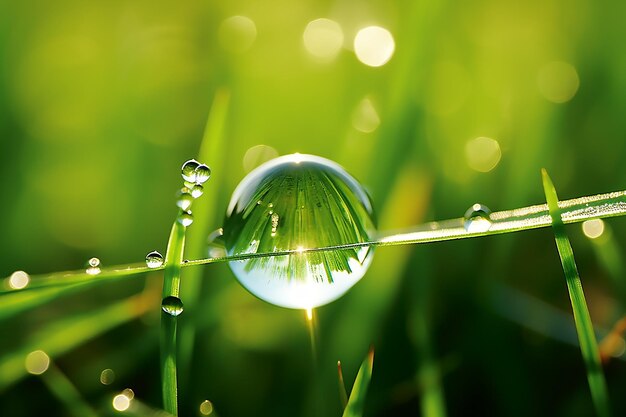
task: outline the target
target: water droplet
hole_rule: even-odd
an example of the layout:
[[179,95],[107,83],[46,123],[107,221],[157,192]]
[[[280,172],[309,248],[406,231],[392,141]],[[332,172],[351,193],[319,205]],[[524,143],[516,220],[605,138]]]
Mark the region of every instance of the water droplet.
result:
[[168,296],[162,300],[161,306],[163,311],[164,312],[172,316],[179,316],[183,311],[183,304],[181,300],[177,297],[173,296]]
[[178,192],[177,195],[177,199],[176,204],[180,209],[184,210],[188,210],[193,202],[194,199],[187,189],[184,188],[184,189]]
[[211,258],[215,258],[224,257],[228,254],[226,254],[225,244],[223,236],[223,230],[224,229],[220,228],[210,233],[207,239],[208,245],[208,256]]
[[149,253],[148,253],[145,259],[146,261],[146,265],[150,268],[157,268],[162,266],[164,261],[164,259],[162,255],[157,251],[153,251]]
[[191,195],[194,199],[198,198],[203,194],[203,190],[204,190],[203,186],[198,184],[195,184],[191,189]]
[[202,415],[210,415],[213,411],[213,406],[211,402],[208,400],[204,400],[200,405],[199,410]]
[[96,275],[100,274],[101,270],[101,263],[99,259],[95,257],[88,259],[85,272],[90,275]]
[[196,168],[201,164],[194,159],[192,159],[185,162],[182,167],[182,176],[185,181],[192,183],[196,182],[197,175]]
[[192,224],[193,222],[193,216],[191,212],[191,211],[186,210],[188,211],[181,211],[178,216],[177,221],[181,224],[186,227]]
[[12,273],[8,280],[8,284],[9,288],[14,289],[22,289],[28,286],[30,282],[30,276],[25,271],[16,271]]
[[115,379],[115,374],[113,370],[109,368],[107,368],[102,371],[100,375],[100,382],[104,385],[109,385],[113,383]]
[[211,174],[211,170],[208,166],[204,164],[200,164],[195,170],[196,175],[196,179],[195,180],[197,184],[202,184],[204,183],[210,178]]
[[490,228],[492,223],[490,218],[491,210],[486,206],[478,203],[474,203],[466,212],[464,216],[465,220],[464,227],[469,232],[474,232],[478,233],[487,232]]
[[[369,241],[375,230],[371,201],[362,186],[341,167],[332,161],[315,156],[298,154],[284,156],[265,163],[247,175],[233,193],[227,212],[224,225],[224,237],[228,254],[261,253],[301,249],[300,253],[230,262],[230,266],[239,282],[254,295],[270,303],[284,307],[302,309],[318,307],[339,298],[362,278],[372,260],[373,248],[365,247],[331,251],[308,252],[304,249]],[[259,201],[272,203],[258,205]]]

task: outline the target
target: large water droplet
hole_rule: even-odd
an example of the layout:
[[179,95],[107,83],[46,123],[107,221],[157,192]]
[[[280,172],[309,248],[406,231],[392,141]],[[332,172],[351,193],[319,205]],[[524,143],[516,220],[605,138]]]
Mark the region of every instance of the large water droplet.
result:
[[185,162],[182,167],[182,176],[184,180],[191,183],[195,183],[197,178],[197,174],[196,170],[201,164],[194,159],[192,159]]
[[230,266],[239,282],[254,295],[273,304],[290,308],[313,308],[330,302],[340,297],[362,278],[372,260],[373,248],[366,247],[329,251],[307,252],[306,249],[369,241],[375,229],[371,201],[362,186],[339,165],[327,159],[309,155],[294,154],[274,159],[262,165],[247,175],[233,193],[227,212],[224,225],[224,236],[228,254],[263,253],[287,250],[298,250],[294,254],[229,262]]
[[196,179],[195,180],[197,184],[202,184],[204,183],[210,178],[211,174],[211,170],[208,166],[204,164],[200,164],[195,170],[196,175]]
[[176,316],[180,315],[183,311],[184,307],[182,301],[178,297],[172,296],[168,296],[162,300],[161,306],[163,311],[164,312],[172,316]]
[[211,258],[218,258],[227,256],[223,234],[223,230],[224,229],[220,228],[210,233],[207,239],[208,247],[208,256]]
[[90,275],[96,275],[100,274],[101,270],[101,263],[99,259],[95,257],[88,259],[85,272]]
[[479,233],[488,231],[490,228],[492,223],[490,218],[491,210],[487,206],[477,203],[475,203],[467,210],[464,216],[465,220],[464,227],[469,232],[474,232]]
[[192,211],[181,211],[178,216],[177,221],[181,224],[186,227],[192,224],[193,222],[193,216],[191,212]]
[[176,205],[181,209],[184,210],[188,210],[193,202],[194,198],[192,196],[187,190],[188,189],[185,189],[178,192],[177,197]]
[[162,255],[157,251],[153,251],[149,253],[148,253],[145,260],[146,260],[146,265],[150,268],[157,268],[163,265],[164,259]]

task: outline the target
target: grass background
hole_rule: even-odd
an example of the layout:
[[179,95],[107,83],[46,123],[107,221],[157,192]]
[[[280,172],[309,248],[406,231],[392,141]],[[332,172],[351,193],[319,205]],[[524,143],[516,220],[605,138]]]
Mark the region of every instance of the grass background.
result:
[[[268,2],[111,2],[103,3],[26,1],[0,4],[0,178],[1,276],[21,268],[32,274],[81,268],[89,257],[98,256],[105,266],[141,261],[151,249],[163,251],[176,210],[174,202],[182,162],[198,154],[207,116],[217,91],[228,91],[228,107],[219,146],[203,160],[214,168],[203,200],[205,217],[190,227],[189,238],[198,254],[205,236],[220,225],[229,195],[246,172],[243,162],[247,149],[263,144],[281,153],[313,153],[339,162],[370,189],[382,229],[398,229],[427,220],[458,217],[477,200],[497,210],[544,202],[539,170],[547,167],[562,199],[625,188],[626,100],[625,4],[616,1],[600,6],[590,1],[523,2],[360,2],[347,0],[296,3],[277,0]],[[181,336],[180,415],[195,415],[202,400],[211,399],[219,415],[341,415],[335,364],[340,359],[349,385],[372,344],[377,348],[364,415],[443,415],[442,397],[449,415],[590,415],[592,407],[565,286],[550,229],[425,246],[378,249],[371,270],[350,294],[316,312],[317,361],[313,360],[304,313],[273,307],[255,299],[237,284],[225,264],[196,268],[201,278],[182,282],[182,298],[188,308],[178,321]],[[160,407],[158,344],[160,274],[39,299],[19,312],[7,297],[0,300],[0,415],[68,415],[68,408],[37,378],[18,370],[27,352],[40,348],[47,351],[86,401],[101,414],[111,413],[111,397],[130,386],[139,400],[153,407]],[[594,324],[608,330],[624,315],[624,219],[607,220],[608,230],[600,240],[585,239],[578,225],[568,227]],[[336,20],[343,28],[345,47],[332,62],[318,62],[303,48],[302,35],[308,22],[321,16]],[[366,67],[350,49],[357,29],[372,24],[384,26],[395,36],[396,52],[381,68]],[[538,86],[542,72],[553,61],[566,61],[576,69],[581,84],[572,99],[564,103],[549,102]],[[499,164],[488,173],[475,172],[466,162],[465,143],[481,135],[497,139],[503,153]],[[245,15],[255,22],[257,35],[248,51],[238,52],[220,38],[220,24],[232,15]],[[626,413],[626,365],[619,358],[606,365],[607,381],[616,416]],[[354,112],[365,97],[371,98],[381,123],[372,133],[359,132],[353,125]],[[98,380],[103,369],[114,369],[116,380],[106,387]]]

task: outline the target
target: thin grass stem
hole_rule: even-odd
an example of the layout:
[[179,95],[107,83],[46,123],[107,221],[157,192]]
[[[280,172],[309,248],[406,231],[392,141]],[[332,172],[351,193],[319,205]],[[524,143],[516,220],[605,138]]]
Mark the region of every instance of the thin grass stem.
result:
[[548,205],[557,247],[565,276],[574,316],[575,323],[582,355],[587,371],[587,377],[593,402],[598,416],[607,417],[611,415],[607,387],[601,365],[599,350],[577,267],[575,261],[572,247],[565,231],[563,205],[559,204],[557,194],[553,184],[546,171],[542,170],[543,185]]
[[72,416],[77,417],[97,417],[98,415],[92,407],[85,401],[76,387],[62,371],[52,361],[47,369],[40,377],[50,391],[63,403]]

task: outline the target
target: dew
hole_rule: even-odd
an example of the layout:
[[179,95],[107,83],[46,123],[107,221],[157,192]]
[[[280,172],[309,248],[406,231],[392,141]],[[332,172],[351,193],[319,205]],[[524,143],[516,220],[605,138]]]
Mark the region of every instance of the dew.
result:
[[204,189],[202,185],[198,184],[194,184],[190,191],[191,196],[195,199],[200,197],[203,193]]
[[181,211],[178,216],[177,221],[182,225],[186,227],[191,225],[193,222],[193,216],[191,212],[191,211],[186,210],[188,211]]
[[50,358],[47,353],[41,350],[37,350],[32,352],[31,352],[26,356],[24,365],[27,371],[31,374],[36,375],[40,375],[47,371],[50,365]]
[[585,236],[591,239],[596,239],[603,235],[604,231],[605,231],[605,227],[604,223],[602,219],[591,219],[593,220],[588,220],[582,223],[582,229]]
[[210,415],[213,411],[213,406],[211,402],[208,400],[204,400],[200,405],[199,410],[202,415]]
[[8,286],[12,289],[22,289],[28,286],[30,282],[30,276],[25,271],[16,271],[12,273],[8,280]]
[[370,26],[359,30],[354,40],[354,51],[359,61],[368,66],[375,67],[379,67],[387,63],[393,55],[395,50],[395,42],[391,33],[385,28],[377,26]]
[[113,370],[109,368],[107,368],[102,371],[100,375],[100,380],[101,384],[105,385],[109,385],[113,383],[115,379],[115,374]]
[[183,304],[181,300],[177,297],[173,296],[168,296],[162,300],[161,307],[163,311],[171,316],[179,316],[183,311]]
[[164,262],[164,259],[162,255],[157,251],[152,251],[146,255],[146,265],[150,268],[158,268],[162,266]]
[[87,274],[92,275],[96,275],[100,274],[101,270],[101,263],[99,259],[95,257],[91,257],[87,262],[87,267],[85,271]]
[[223,235],[223,230],[224,229],[220,228],[210,233],[207,239],[208,245],[208,256],[211,258],[218,258],[227,256]]
[[125,392],[115,395],[112,401],[112,405],[115,410],[118,411],[122,412],[128,410],[131,404],[132,398],[128,396],[127,396]]
[[182,176],[185,181],[192,183],[196,183],[197,174],[196,170],[201,164],[197,161],[194,158],[185,162],[182,167]]
[[486,206],[478,203],[474,203],[466,212],[464,216],[465,220],[464,226],[467,232],[474,233],[478,233],[487,232],[490,228],[492,223],[490,218],[491,210]]
[[210,178],[211,174],[211,170],[208,166],[204,164],[201,164],[196,167],[195,172],[196,176],[195,181],[198,184],[202,184],[206,182]]
[[182,210],[188,210],[191,206],[193,202],[194,199],[188,190],[188,189],[184,188],[184,189],[178,192],[177,196],[176,205]]
[[299,253],[280,256],[256,258],[229,263],[238,281],[255,296],[276,305],[291,308],[306,309],[321,306],[339,298],[363,277],[372,259],[373,249],[368,247],[353,248],[331,251],[310,252],[306,249],[369,241],[375,230],[371,201],[362,186],[339,165],[329,160],[311,155],[294,154],[277,158],[262,165],[248,174],[234,191],[225,217],[224,238],[228,255],[295,250]]

